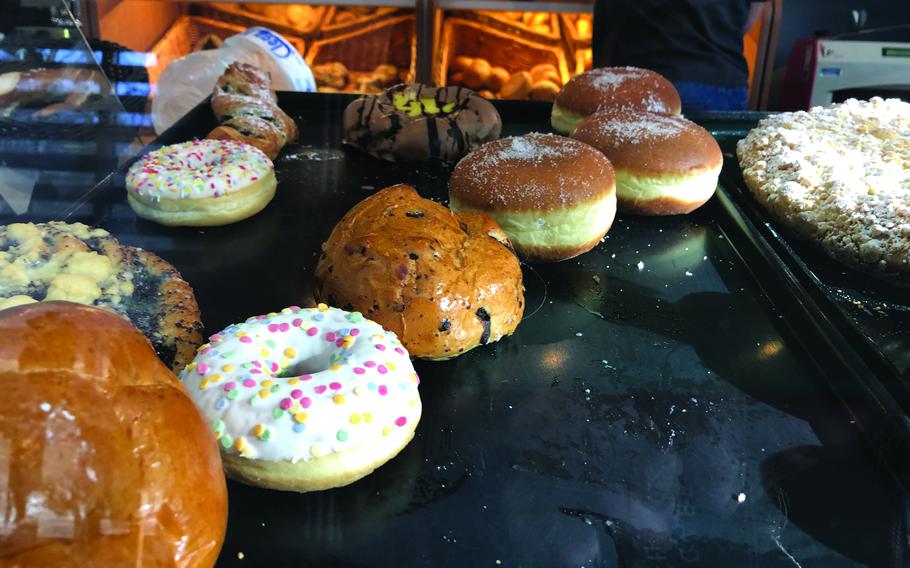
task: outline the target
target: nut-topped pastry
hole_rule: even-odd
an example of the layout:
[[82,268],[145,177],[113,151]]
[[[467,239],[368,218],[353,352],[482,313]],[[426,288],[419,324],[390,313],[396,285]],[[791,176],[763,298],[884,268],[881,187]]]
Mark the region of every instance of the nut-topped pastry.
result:
[[343,141],[347,144],[357,147],[378,158],[390,161],[416,162],[434,159],[454,163],[471,150],[500,135],[502,122],[498,112],[492,104],[473,91],[460,87],[435,88],[417,84],[401,84],[390,88],[380,95],[365,95],[349,104],[343,115]]

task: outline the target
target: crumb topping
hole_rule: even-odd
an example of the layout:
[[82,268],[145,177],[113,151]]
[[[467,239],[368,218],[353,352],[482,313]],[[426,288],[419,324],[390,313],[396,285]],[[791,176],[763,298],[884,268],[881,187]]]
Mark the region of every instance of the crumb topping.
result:
[[784,113],[765,119],[738,144],[737,151],[744,176],[758,199],[797,230],[817,240],[833,255],[848,263],[888,272],[910,273],[910,104],[894,99],[876,98],[866,101],[851,100],[826,108],[816,107],[807,112]]

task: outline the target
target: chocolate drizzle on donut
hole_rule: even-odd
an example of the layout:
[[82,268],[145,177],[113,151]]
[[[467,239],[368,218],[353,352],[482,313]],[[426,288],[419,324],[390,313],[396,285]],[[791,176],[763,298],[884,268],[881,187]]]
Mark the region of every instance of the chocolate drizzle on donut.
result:
[[343,117],[344,143],[358,147],[376,157],[391,161],[422,161],[436,159],[447,162],[455,162],[471,150],[500,136],[502,120],[493,105],[472,91],[459,86],[434,88],[418,84],[401,84],[390,88],[382,95],[366,95],[348,104]]

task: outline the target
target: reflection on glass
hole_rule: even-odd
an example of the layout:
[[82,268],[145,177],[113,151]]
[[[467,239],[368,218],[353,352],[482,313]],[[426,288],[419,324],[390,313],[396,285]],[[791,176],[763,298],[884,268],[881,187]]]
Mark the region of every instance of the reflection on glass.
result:
[[148,74],[145,69],[150,54],[135,52],[109,42],[92,40],[91,47],[76,26],[65,2],[42,7],[23,6],[6,14],[0,24],[0,189],[0,223],[16,220],[48,220],[62,217],[71,205],[80,199],[128,157],[138,152],[137,132],[149,124],[145,113],[149,91]]

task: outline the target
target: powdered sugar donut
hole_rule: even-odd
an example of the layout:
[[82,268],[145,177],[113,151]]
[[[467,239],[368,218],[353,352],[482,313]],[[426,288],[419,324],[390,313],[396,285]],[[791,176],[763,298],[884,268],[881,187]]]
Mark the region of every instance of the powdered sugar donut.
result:
[[668,114],[681,114],[681,102],[678,93],[672,83],[654,71],[633,67],[603,67],[589,70],[573,77],[562,89],[555,99],[551,115],[551,125],[556,132],[563,134],[570,134],[585,117],[599,111],[612,110],[629,110]]
[[321,305],[314,309],[289,308],[232,325],[211,337],[180,375],[192,398],[209,420],[222,449],[223,464],[229,476],[254,485],[285,490],[310,491],[342,486],[360,479],[396,455],[412,439],[421,411],[417,377],[407,352],[394,334],[356,312],[351,313]]
[[273,198],[277,184],[272,162],[261,150],[247,144],[233,141],[205,139],[165,146],[142,157],[130,167],[126,179],[128,202],[138,216],[169,226],[209,226],[229,224],[249,217],[263,209]]

